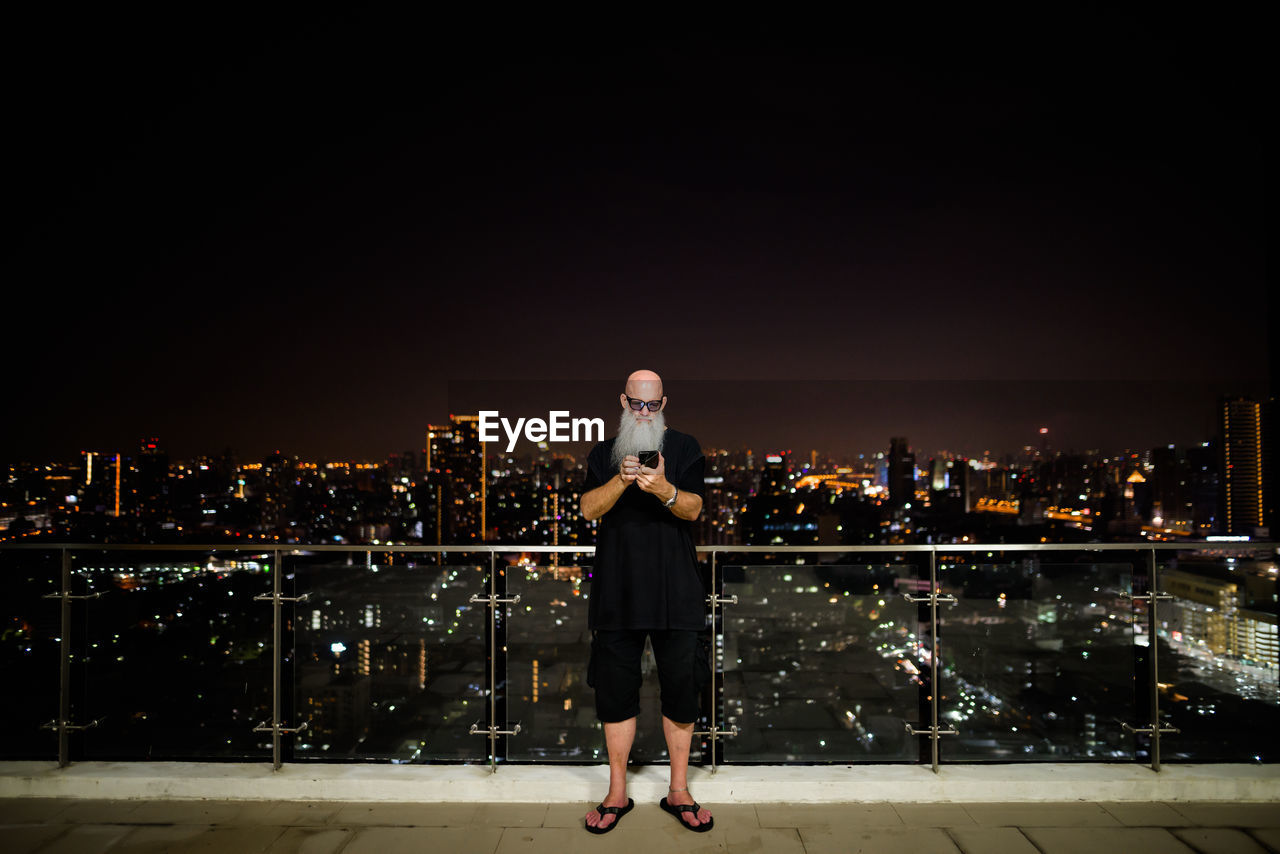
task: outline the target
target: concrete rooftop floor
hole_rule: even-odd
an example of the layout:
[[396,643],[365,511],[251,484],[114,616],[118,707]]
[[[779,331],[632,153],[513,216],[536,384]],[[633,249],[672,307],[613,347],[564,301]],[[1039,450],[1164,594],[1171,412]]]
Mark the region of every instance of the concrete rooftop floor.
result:
[[1167,766],[1159,773],[1131,764],[944,766],[935,774],[926,766],[724,766],[714,775],[704,768],[690,768],[692,793],[717,816],[715,828],[706,834],[691,833],[656,806],[668,783],[666,767],[632,766],[627,785],[637,807],[609,835],[595,836],[583,830],[583,817],[608,787],[605,766],[505,766],[492,775],[486,766],[284,765],[229,763],[79,762],[60,770],[54,762],[1,762],[0,767],[0,854],[31,852],[261,852],[457,854],[611,852],[698,852],[954,854],[1052,854],[1280,852],[1280,765]]
[[119,852],[308,852],[312,854],[423,854],[507,854],[514,852],[565,854],[582,851],[635,852],[764,852],[768,854],[814,854],[863,852],[1001,854],[1081,854],[1280,851],[1280,805],[1273,802],[1121,802],[708,804],[716,816],[716,827],[705,835],[687,832],[653,803],[639,803],[612,834],[592,837],[581,826],[590,803],[404,803],[201,800],[115,800],[13,798],[0,800],[0,848],[5,854]]

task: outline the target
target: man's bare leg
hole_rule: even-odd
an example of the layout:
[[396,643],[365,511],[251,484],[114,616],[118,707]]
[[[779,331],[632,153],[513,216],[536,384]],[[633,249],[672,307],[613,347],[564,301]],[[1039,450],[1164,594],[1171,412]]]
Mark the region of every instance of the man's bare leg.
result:
[[[603,723],[610,767],[610,782],[609,791],[602,803],[607,807],[625,807],[628,801],[626,790],[626,774],[629,757],[636,731],[636,717],[618,722],[607,722]],[[585,817],[586,825],[593,827],[608,827],[618,819],[615,815],[606,815],[602,817],[593,808]]]
[[[663,727],[670,760],[670,790],[667,796],[668,803],[675,806],[690,805],[696,802],[688,790],[687,772],[694,724],[691,722],[686,724],[676,723],[663,715]],[[695,814],[686,812],[679,814],[684,822],[695,827],[710,820],[712,816],[709,810],[702,808]]]

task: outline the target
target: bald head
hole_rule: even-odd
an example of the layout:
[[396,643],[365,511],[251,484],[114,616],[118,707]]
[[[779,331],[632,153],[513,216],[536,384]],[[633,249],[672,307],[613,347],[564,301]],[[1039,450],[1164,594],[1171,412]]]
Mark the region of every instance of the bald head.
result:
[[661,377],[656,373],[649,370],[637,370],[628,376],[625,387],[626,392],[629,396],[646,400],[660,399],[663,395],[663,387]]

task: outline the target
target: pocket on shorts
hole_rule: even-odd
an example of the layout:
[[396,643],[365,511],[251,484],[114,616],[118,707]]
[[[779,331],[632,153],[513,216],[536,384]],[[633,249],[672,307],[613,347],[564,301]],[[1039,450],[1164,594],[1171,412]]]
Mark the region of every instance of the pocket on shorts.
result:
[[696,638],[694,650],[694,670],[696,686],[699,691],[705,689],[712,682],[711,663],[711,640],[709,634],[699,632]]
[[597,640],[596,633],[592,631],[592,638],[590,646],[589,659],[587,667],[586,677],[587,685],[592,688],[596,688],[597,650]]

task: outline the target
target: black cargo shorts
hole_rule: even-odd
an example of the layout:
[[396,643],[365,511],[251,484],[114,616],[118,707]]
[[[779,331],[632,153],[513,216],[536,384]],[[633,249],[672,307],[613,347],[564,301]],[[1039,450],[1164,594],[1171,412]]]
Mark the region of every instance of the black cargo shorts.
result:
[[686,724],[698,719],[701,693],[711,678],[708,651],[699,631],[670,629],[666,630],[597,630],[593,632],[591,656],[588,668],[588,684],[595,689],[597,717],[603,722],[617,722],[636,717],[639,712],[639,698],[642,679],[641,662],[646,636],[651,641],[659,676],[662,715],[677,723]]

